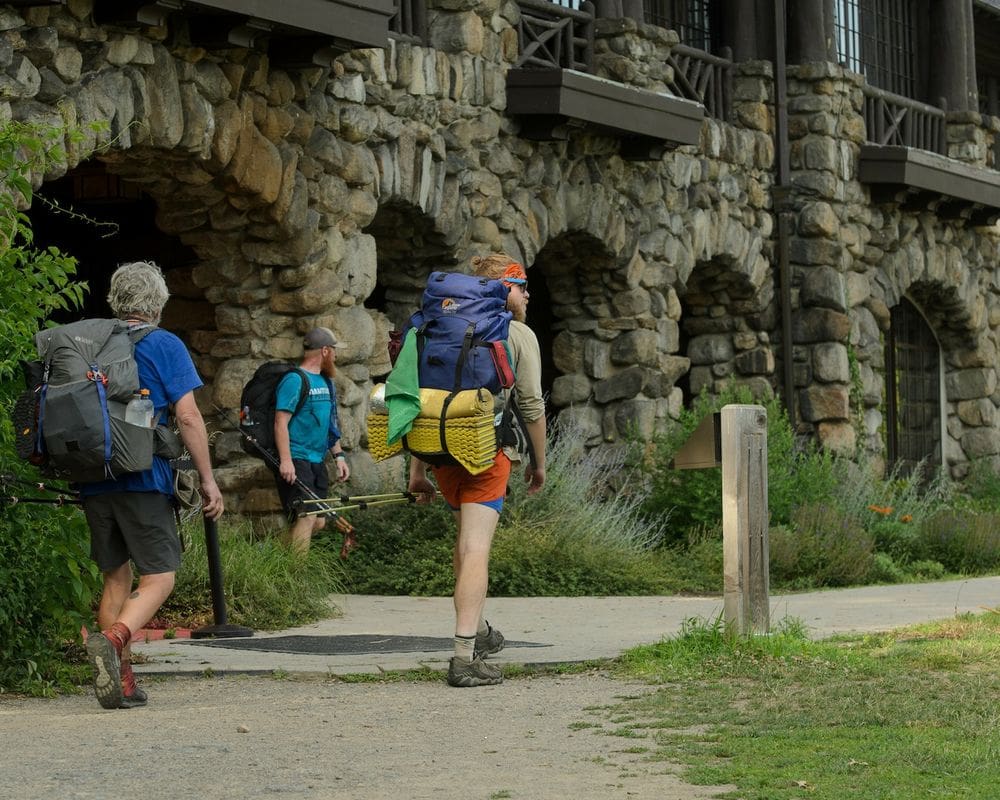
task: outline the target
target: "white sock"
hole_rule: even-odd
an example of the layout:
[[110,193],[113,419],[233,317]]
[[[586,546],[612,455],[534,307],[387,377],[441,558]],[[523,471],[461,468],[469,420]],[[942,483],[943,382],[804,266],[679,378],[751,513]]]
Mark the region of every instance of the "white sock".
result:
[[491,628],[488,622],[482,616],[479,621],[477,631],[477,635],[482,636],[488,634]]

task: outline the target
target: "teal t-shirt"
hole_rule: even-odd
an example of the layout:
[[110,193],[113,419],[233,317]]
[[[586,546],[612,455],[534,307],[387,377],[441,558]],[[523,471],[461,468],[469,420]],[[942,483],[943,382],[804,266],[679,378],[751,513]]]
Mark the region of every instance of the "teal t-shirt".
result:
[[291,371],[280,380],[276,393],[276,410],[294,413],[289,422],[290,453],[293,459],[306,460],[315,463],[322,463],[327,450],[335,444],[341,437],[338,425],[336,403],[336,391],[333,383],[321,375],[306,371],[310,384],[309,393],[301,410],[296,415],[294,412],[300,398],[301,380],[299,372]]

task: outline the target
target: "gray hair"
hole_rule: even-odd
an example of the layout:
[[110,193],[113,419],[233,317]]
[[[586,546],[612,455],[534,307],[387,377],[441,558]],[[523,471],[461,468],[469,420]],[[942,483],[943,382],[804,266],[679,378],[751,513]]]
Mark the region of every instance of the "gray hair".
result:
[[140,261],[120,265],[112,276],[107,300],[115,316],[122,319],[132,316],[139,317],[150,322],[158,322],[163,308],[169,298],[169,292],[159,266],[152,262]]

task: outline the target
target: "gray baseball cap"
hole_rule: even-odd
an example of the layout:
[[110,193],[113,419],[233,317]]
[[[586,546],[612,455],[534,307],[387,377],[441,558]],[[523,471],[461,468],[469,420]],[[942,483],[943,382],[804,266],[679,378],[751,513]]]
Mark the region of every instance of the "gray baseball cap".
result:
[[306,350],[316,350],[325,347],[331,347],[335,348],[340,346],[336,336],[331,329],[324,327],[317,327],[306,333],[303,339],[303,348]]

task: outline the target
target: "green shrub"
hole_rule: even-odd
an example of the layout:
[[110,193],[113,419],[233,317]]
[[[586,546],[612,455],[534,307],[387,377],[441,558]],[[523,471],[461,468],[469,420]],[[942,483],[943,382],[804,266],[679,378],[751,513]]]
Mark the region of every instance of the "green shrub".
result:
[[[247,521],[231,525],[219,525],[219,538],[221,562],[229,622],[260,630],[270,630],[304,624],[330,615],[329,595],[344,592],[344,568],[339,557],[339,547],[329,547],[318,537],[305,560],[292,552],[268,531],[256,531]],[[175,625],[197,626],[206,623],[206,610],[212,607],[205,538],[202,520],[198,519],[185,524],[181,530],[186,544],[181,567],[177,573],[174,591],[162,607],[160,615]]]
[[[491,562],[490,594],[503,596],[607,594],[645,594],[669,591],[676,580],[675,554],[655,548],[663,537],[664,523],[647,521],[639,512],[644,496],[641,481],[631,479],[624,450],[585,451],[579,432],[554,427],[547,452],[546,484],[542,492],[528,496],[519,468],[512,473],[509,492],[496,534]],[[456,527],[452,515],[440,498],[434,505],[374,509],[358,519],[371,534],[362,534],[360,550],[352,555],[348,568],[353,592],[447,595],[453,592],[452,555]]]
[[688,532],[685,542],[675,546],[670,549],[677,577],[677,592],[719,592],[723,584],[723,534],[721,524],[713,526],[696,527]]
[[809,586],[841,586],[863,583],[871,573],[874,561],[874,551],[872,538],[857,521],[827,502],[800,506],[794,513],[791,527],[777,526],[771,528],[769,537],[770,557],[770,574],[775,583],[797,588]]
[[[73,683],[64,658],[66,648],[80,642],[80,626],[93,623],[92,604],[100,585],[100,576],[89,555],[89,538],[82,514],[72,506],[59,508],[26,504],[10,505],[0,500],[0,668],[0,690],[36,694],[48,694]],[[4,454],[0,454],[0,467],[6,475],[18,468],[8,457],[9,440],[4,435]]]
[[975,510],[1000,513],[1000,475],[995,464],[990,459],[978,459],[971,464],[970,469],[963,486],[964,498]]
[[962,573],[980,573],[993,571],[1000,567],[1000,513],[984,513],[943,511],[924,521],[919,530],[919,537],[930,559],[940,562],[946,570]]
[[[100,579],[89,557],[89,541],[82,515],[76,509],[0,503],[0,690],[47,694],[65,683],[67,673],[63,656],[65,648],[80,640],[80,626],[91,621],[90,607]],[[44,172],[47,165],[64,158],[61,148],[64,137],[76,138],[61,129],[7,121],[0,129],[0,310],[0,339],[5,344],[0,354],[0,471],[27,479],[37,477],[14,453],[10,414],[15,395],[23,389],[17,360],[34,356],[32,336],[54,310],[78,307],[86,285],[73,281],[75,262],[54,248],[36,249],[27,216],[21,210],[31,199],[31,176]]]
[[649,479],[650,491],[642,510],[653,519],[669,515],[668,540],[675,544],[684,542],[689,530],[720,525],[722,515],[721,472],[719,468],[680,470],[670,469],[670,462],[704,417],[731,403],[763,405],[767,415],[768,479],[768,503],[772,524],[787,524],[797,505],[805,501],[819,502],[830,498],[834,484],[835,462],[831,455],[820,451],[810,442],[798,442],[781,401],[777,398],[755,401],[747,389],[741,387],[726,392],[716,398],[701,395],[691,409],[682,411],[678,420],[652,442],[643,465]]

